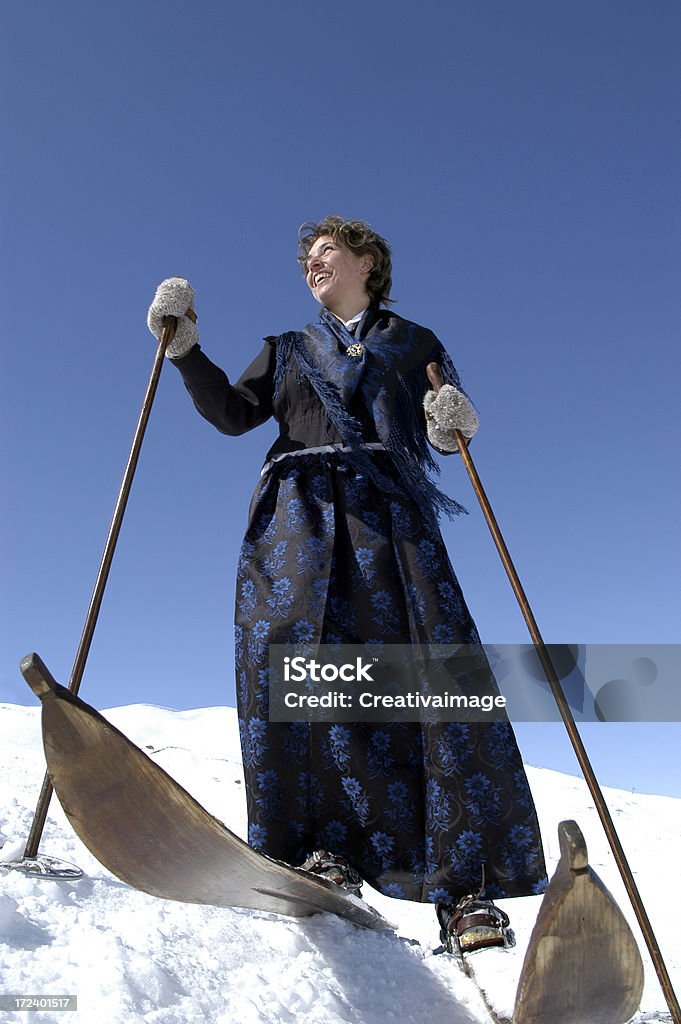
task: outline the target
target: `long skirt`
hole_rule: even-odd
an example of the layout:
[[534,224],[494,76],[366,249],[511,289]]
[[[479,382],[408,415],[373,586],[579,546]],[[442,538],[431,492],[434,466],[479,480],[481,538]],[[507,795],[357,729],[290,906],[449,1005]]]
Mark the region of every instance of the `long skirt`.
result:
[[[360,644],[480,644],[438,528],[429,526],[409,497],[380,490],[336,452],[299,455],[276,462],[261,480],[253,496],[238,566],[235,657],[238,707],[247,796],[250,845],[268,855],[295,865],[320,848],[345,856],[366,881],[386,895],[418,901],[449,902],[480,889],[483,877],[488,898],[527,895],[543,891],[546,878],[538,821],[515,738],[508,722],[374,723],[268,722],[268,645],[309,642]],[[387,454],[377,453],[382,473],[393,473]]]

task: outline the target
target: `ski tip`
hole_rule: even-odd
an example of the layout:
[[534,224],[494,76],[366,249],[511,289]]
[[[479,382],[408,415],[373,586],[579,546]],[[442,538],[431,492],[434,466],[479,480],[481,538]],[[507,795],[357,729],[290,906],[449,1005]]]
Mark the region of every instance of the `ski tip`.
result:
[[561,858],[565,861],[571,872],[581,872],[588,869],[588,858],[587,849],[584,837],[577,823],[573,820],[566,820],[559,823],[558,830]]
[[26,681],[38,698],[42,700],[46,697],[55,693],[58,685],[42,660],[37,653],[33,652],[24,657],[20,663],[20,670]]

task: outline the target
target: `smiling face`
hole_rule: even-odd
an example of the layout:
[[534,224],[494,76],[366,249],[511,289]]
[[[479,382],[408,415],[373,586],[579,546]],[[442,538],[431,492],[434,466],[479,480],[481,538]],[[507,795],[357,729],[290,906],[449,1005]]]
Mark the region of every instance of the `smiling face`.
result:
[[322,236],[315,241],[309,251],[306,264],[306,281],[315,299],[342,319],[347,320],[368,306],[370,298],[366,285],[372,266],[372,258],[369,254],[357,255],[332,240],[331,236]]

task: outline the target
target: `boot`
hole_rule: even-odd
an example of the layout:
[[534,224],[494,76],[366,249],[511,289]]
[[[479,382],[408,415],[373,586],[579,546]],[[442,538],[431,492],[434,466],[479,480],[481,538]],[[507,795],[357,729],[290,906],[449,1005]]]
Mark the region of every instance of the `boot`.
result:
[[485,900],[472,896],[465,896],[454,906],[440,903],[435,906],[440,928],[440,938],[447,952],[461,955],[485,948],[493,947],[512,948],[515,944],[515,936],[509,925],[509,917],[490,900]]
[[349,894],[361,897],[362,878],[352,867],[344,857],[332,854],[324,850],[313,852],[299,868],[332,881]]

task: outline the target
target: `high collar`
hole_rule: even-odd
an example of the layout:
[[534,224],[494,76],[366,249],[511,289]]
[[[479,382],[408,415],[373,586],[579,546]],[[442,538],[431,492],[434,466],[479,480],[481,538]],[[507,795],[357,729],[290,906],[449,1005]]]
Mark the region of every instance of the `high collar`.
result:
[[343,320],[334,313],[331,314],[342,323],[346,328],[350,330],[354,328],[360,321],[364,315],[368,307],[364,307],[366,308],[362,310],[350,319],[346,321]]
[[[358,322],[354,317],[349,323],[351,328],[355,323],[356,325],[353,332],[356,339],[363,338],[377,321],[382,311],[380,305],[375,303],[369,305],[359,316]],[[346,328],[349,325],[345,324]]]
[[320,313],[325,312],[331,315],[347,328],[348,326],[353,327],[359,323],[363,329],[368,329],[376,320],[382,311],[380,305],[376,303],[371,303],[370,305],[347,321],[343,321],[338,315],[334,313],[326,307],[321,307]]

